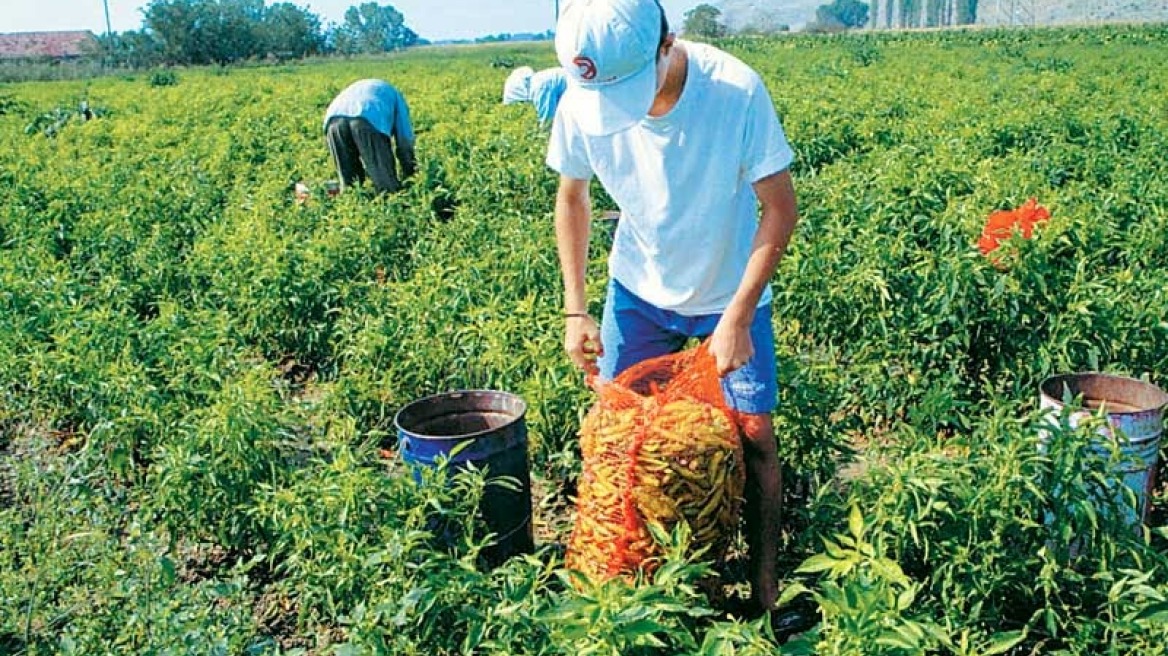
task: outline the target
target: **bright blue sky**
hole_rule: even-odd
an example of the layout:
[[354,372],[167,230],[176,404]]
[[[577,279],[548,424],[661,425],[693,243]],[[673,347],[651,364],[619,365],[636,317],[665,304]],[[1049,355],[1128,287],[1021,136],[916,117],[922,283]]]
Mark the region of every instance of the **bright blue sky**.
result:
[[[542,32],[554,27],[554,0],[509,0],[493,2],[478,0],[381,0],[381,4],[391,4],[405,15],[407,25],[421,36],[430,40],[470,38],[505,32]],[[99,33],[106,31],[102,0],[0,0],[0,33],[8,32],[87,29]],[[137,29],[141,26],[141,9],[148,4],[148,0],[108,0],[112,27],[115,32]],[[292,0],[295,5],[306,6],[325,21],[341,22],[345,9],[363,0]],[[704,0],[662,0],[673,26],[680,26],[685,12]]]

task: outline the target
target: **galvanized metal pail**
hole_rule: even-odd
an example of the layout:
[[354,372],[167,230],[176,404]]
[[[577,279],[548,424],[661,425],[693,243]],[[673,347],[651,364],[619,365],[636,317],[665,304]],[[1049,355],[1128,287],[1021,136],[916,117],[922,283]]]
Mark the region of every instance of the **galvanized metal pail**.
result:
[[534,548],[532,513],[525,418],[527,405],[520,397],[506,392],[483,390],[472,390],[446,393],[420,399],[401,408],[395,417],[399,440],[399,450],[404,461],[415,466],[432,467],[440,458],[447,458],[454,471],[472,464],[487,471],[488,478],[505,476],[517,480],[519,489],[488,484],[478,510],[489,530],[497,536],[497,542],[485,552],[488,565],[497,565],[513,555],[531,552]]
[[[1138,508],[1127,513],[1127,523],[1135,529],[1146,520],[1150,498],[1154,485],[1165,408],[1168,404],[1168,394],[1156,386],[1133,378],[1097,373],[1079,373],[1053,376],[1040,384],[1040,407],[1060,414],[1071,401],[1081,398],[1082,408],[1071,413],[1068,419],[1072,427],[1077,426],[1096,413],[1102,411],[1108,423],[1098,431],[1102,438],[1116,441],[1125,458],[1113,473],[1134,493],[1138,501]],[[1040,437],[1040,446],[1045,444],[1048,437],[1044,432]]]

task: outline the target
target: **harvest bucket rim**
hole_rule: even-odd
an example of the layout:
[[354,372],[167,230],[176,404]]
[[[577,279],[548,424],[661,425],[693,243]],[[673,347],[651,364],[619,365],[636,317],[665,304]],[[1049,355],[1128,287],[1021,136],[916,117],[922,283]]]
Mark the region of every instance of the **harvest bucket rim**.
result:
[[1051,375],[1042,380],[1039,387],[1041,397],[1062,407],[1066,405],[1064,401],[1048,392],[1048,386],[1058,382],[1077,379],[1094,378],[1104,379],[1129,384],[1135,384],[1146,388],[1154,394],[1159,396],[1160,400],[1158,404],[1133,410],[1113,410],[1108,407],[1107,414],[1127,416],[1161,412],[1168,408],[1168,392],[1153,383],[1133,377],[1094,371]]
[[[407,433],[411,439],[417,439],[438,441],[467,440],[498,432],[503,429],[510,427],[524,419],[529,406],[523,398],[517,394],[501,390],[477,389],[465,389],[433,394],[413,400],[401,407],[394,415],[394,427],[401,433]],[[434,435],[424,434],[408,428],[402,425],[401,420],[402,414],[414,407],[441,399],[475,395],[487,395],[503,397],[508,397],[518,402],[519,412],[510,418],[505,423],[498,426],[469,433],[454,435]]]

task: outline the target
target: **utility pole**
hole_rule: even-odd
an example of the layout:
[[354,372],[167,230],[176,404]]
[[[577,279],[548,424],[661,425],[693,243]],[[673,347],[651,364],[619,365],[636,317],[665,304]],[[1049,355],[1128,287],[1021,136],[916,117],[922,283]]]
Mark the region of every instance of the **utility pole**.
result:
[[111,65],[113,61],[114,45],[112,35],[112,30],[109,11],[109,0],[103,0],[104,11],[106,26],[106,41],[102,49],[104,52],[102,58],[102,66],[106,67]]

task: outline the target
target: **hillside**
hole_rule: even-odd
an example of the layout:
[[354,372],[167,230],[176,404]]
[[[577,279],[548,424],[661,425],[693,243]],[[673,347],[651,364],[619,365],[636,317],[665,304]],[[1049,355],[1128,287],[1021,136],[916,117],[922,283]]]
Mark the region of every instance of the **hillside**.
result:
[[788,26],[795,31],[814,19],[816,8],[825,2],[821,0],[785,0],[781,1],[751,0],[724,0],[714,4],[723,12],[722,21],[734,31],[754,30],[761,31],[777,31],[783,24]]
[[[1147,22],[1168,21],[1168,0],[979,0],[977,24],[983,25],[1025,24],[1046,25],[1105,22]],[[714,4],[722,11],[724,23],[734,31],[752,30],[775,31],[783,24],[795,31],[814,19],[816,8],[828,0],[723,0]],[[881,6],[885,5],[888,0],[881,0]],[[897,4],[904,0],[894,0]]]
[[[1014,0],[1014,23],[1042,25],[1054,25],[1102,22],[1153,22],[1168,21],[1168,0]],[[984,25],[1010,24],[1010,0],[982,0],[979,4],[978,23]]]

